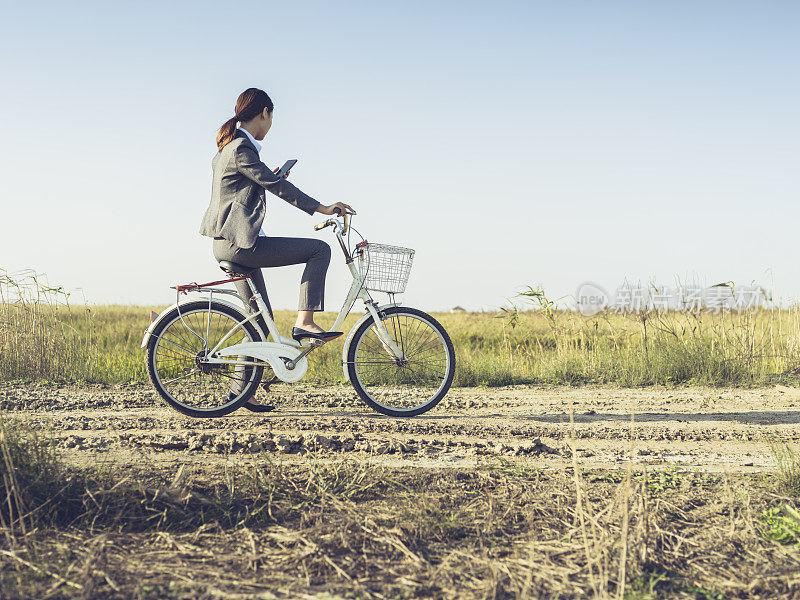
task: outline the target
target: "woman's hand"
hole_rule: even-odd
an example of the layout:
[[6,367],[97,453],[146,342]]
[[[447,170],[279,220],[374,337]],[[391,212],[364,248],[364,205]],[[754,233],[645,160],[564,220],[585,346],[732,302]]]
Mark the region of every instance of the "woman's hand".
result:
[[338,202],[330,205],[326,205],[320,204],[317,208],[317,212],[328,215],[335,215],[335,209],[337,208],[342,212],[339,214],[343,214],[348,211],[351,214],[356,214],[356,211],[346,203]]
[[[272,170],[274,171],[272,172],[277,173],[280,169],[280,167],[278,167]],[[283,177],[283,179],[287,179],[289,175],[289,172],[287,172]]]

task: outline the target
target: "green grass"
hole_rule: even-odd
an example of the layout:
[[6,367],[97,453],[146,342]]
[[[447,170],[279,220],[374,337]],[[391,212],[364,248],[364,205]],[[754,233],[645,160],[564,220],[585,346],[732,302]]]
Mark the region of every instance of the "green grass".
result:
[[765,538],[783,544],[792,545],[800,550],[800,513],[794,507],[789,504],[784,503],[764,510],[760,513],[759,517],[761,524],[760,531]]
[[[432,313],[448,331],[455,347],[457,367],[454,386],[499,386],[521,384],[567,384],[605,383],[624,386],[663,385],[719,385],[750,386],[777,383],[797,384],[800,367],[800,313],[797,307],[714,314],[710,311],[620,314],[607,311],[591,317],[553,307],[537,295],[537,304],[491,312]],[[72,305],[62,289],[45,285],[34,275],[17,282],[0,269],[0,380],[122,383],[147,380],[141,341],[152,311],[159,313],[165,306]],[[315,384],[340,384],[346,382],[340,365],[344,336],[309,355],[310,369],[305,381]],[[295,318],[295,311],[275,311],[276,323],[281,331],[289,331]],[[327,311],[318,316],[319,325],[330,327],[336,314]],[[363,313],[357,312],[347,318],[342,328],[347,331]]]

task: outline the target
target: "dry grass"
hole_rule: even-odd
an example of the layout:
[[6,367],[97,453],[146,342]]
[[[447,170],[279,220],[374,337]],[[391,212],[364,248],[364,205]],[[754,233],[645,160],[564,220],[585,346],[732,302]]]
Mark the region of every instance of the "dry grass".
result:
[[[124,472],[66,469],[25,432],[6,424],[1,442],[8,461],[3,471],[4,535],[0,552],[0,584],[5,598],[587,598],[791,598],[800,595],[800,550],[788,540],[771,539],[761,515],[788,497],[775,495],[771,481],[757,476],[715,476],[679,471],[585,471],[573,453],[562,469],[542,471],[505,461],[477,469],[398,469],[310,456],[304,465],[275,462],[266,455],[250,465],[176,471],[144,464]],[[40,493],[23,496],[26,478],[37,464],[54,464],[38,481]],[[9,473],[20,474],[10,485]]]
[[777,481],[777,486],[779,490],[793,497],[800,497],[800,460],[794,447],[776,438],[770,441],[770,448],[776,464],[778,468]]
[[30,271],[24,272],[22,276],[12,277],[4,270],[0,269],[0,371],[4,380],[26,379],[81,380],[90,380],[98,367],[96,361],[98,354],[93,339],[91,307],[76,308],[69,305],[69,294],[60,286],[51,286],[43,275]]

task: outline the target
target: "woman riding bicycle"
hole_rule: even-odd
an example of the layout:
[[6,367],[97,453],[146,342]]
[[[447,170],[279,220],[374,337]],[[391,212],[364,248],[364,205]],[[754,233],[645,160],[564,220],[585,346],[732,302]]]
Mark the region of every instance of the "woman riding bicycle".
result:
[[[327,215],[355,211],[347,204],[339,202],[329,205],[322,204],[286,180],[288,173],[280,178],[259,159],[260,145],[272,125],[274,105],[267,93],[257,88],[247,88],[237,99],[234,116],[220,127],[217,137],[218,152],[212,160],[213,180],[211,200],[199,230],[201,234],[213,238],[213,254],[218,261],[228,261],[254,269],[251,279],[264,300],[272,317],[272,311],[260,268],[306,263],[301,280],[298,314],[292,333],[293,339],[313,338],[327,340],[340,336],[342,332],[325,331],[313,322],[313,312],[324,310],[324,295],[325,279],[331,255],[330,245],[320,239],[265,236],[262,226],[265,214],[265,189],[308,214],[321,213]],[[234,284],[252,312],[258,311],[249,287],[244,280],[236,280]],[[271,410],[272,406],[255,404],[252,400],[244,406],[257,411]],[[260,315],[257,320],[266,333],[267,327]]]

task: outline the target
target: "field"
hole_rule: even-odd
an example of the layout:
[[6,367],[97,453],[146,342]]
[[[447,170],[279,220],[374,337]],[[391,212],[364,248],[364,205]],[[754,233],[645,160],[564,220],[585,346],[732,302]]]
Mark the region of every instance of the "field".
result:
[[[800,308],[765,308],[739,313],[716,313],[712,311],[619,314],[609,311],[588,318],[576,312],[549,309],[546,298],[537,297],[535,306],[513,311],[432,313],[447,329],[456,349],[457,368],[454,386],[497,386],[519,384],[563,384],[608,383],[626,386],[698,384],[747,386],[781,384],[797,385],[800,366]],[[165,306],[78,306],[57,302],[58,295],[48,301],[0,302],[0,381],[37,380],[117,384],[148,381],[140,343],[152,313],[157,315]],[[344,383],[341,365],[342,337],[310,355],[310,370],[304,381],[319,384]],[[296,315],[293,311],[275,311],[276,322],[281,332],[289,332]],[[330,327],[336,315],[332,312],[323,312],[316,319],[321,326]],[[347,331],[363,313],[354,311],[345,321],[342,330]]]
[[431,413],[408,421],[371,414],[344,386],[275,385],[269,394],[280,410],[268,417],[238,411],[226,418],[202,421],[184,417],[163,406],[148,386],[6,384],[0,389],[7,439],[40,437],[39,454],[5,453],[41,465],[32,473],[19,468],[22,505],[37,512],[8,527],[0,561],[5,597],[12,598],[554,598],[795,598],[800,594],[800,522],[792,511],[800,494],[800,472],[789,451],[797,443],[800,393],[795,389],[555,387],[459,388]]
[[[257,399],[276,403],[277,411],[263,416],[241,410],[221,419],[193,420],[168,408],[145,379],[140,341],[152,307],[73,306],[53,301],[42,291],[0,304],[0,474],[0,596],[4,598],[614,598],[800,598],[800,427],[797,309],[761,309],[747,313],[603,314],[591,317],[555,310],[542,294],[530,293],[525,310],[436,314],[454,338],[459,365],[456,384],[439,407],[415,419],[391,419],[370,411],[340,378],[340,342],[328,344],[311,363],[312,378],[259,391]],[[292,313],[277,314],[284,329]]]

